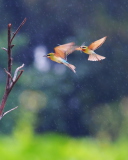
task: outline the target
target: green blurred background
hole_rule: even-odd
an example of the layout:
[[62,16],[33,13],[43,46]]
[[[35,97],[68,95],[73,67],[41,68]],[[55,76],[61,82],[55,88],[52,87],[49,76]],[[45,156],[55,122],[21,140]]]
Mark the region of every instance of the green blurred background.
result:
[[[8,23],[12,23],[12,31],[15,31],[24,18],[26,17],[27,21],[14,40],[15,47],[13,49],[13,72],[19,66],[24,63],[24,72],[17,84],[13,89],[6,104],[5,111],[10,109],[18,105],[18,109],[6,115],[0,122],[0,160],[29,160],[87,160],[127,160],[128,155],[127,151],[128,147],[128,52],[128,0],[96,0],[41,0],[19,0],[15,1],[7,0],[0,0],[0,47],[7,47],[7,27]],[[95,52],[106,57],[101,63],[97,62],[91,62],[87,60],[87,55],[76,51],[68,57],[68,62],[76,66],[76,75],[69,69],[62,65],[51,61],[42,56],[52,51],[55,46],[73,41],[80,46],[84,41],[87,46],[92,42],[105,36],[108,36],[106,42]],[[5,86],[6,75],[3,69],[7,64],[7,56],[2,49],[0,52],[0,97],[2,98]]]

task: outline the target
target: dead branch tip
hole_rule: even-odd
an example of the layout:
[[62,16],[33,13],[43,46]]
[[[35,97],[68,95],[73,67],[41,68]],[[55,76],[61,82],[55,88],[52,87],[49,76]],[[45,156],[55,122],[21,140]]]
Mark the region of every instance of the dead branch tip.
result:
[[13,25],[10,23],[9,22],[8,27],[11,27]]
[[10,112],[18,108],[18,106],[15,107],[3,113],[2,117],[0,117],[0,119],[3,119],[1,118]]
[[6,48],[2,47],[1,49],[7,52],[8,50]]

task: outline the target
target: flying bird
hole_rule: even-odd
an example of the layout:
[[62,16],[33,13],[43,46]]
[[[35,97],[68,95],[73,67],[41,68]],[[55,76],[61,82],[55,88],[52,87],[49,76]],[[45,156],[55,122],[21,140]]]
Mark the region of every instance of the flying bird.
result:
[[75,73],[76,73],[75,68],[77,68],[73,65],[68,63],[67,60],[67,56],[70,54],[74,51],[75,51],[76,47],[74,42],[71,42],[66,44],[60,45],[54,48],[54,52],[56,53],[50,53],[46,55],[43,56],[46,57],[53,61],[55,61],[55,62],[63,64],[68,67]]
[[89,54],[88,60],[91,61],[99,61],[105,59],[106,57],[99,55],[94,52],[94,50],[98,49],[105,41],[107,37],[108,36],[104,37],[96,41],[95,41],[88,46],[85,46],[83,45],[75,49],[78,50],[85,52],[83,53]]

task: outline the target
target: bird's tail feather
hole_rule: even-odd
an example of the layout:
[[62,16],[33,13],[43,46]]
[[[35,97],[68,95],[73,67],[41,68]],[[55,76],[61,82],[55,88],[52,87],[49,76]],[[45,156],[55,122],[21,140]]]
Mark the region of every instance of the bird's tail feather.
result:
[[74,73],[76,73],[75,68],[77,68],[73,65],[68,63],[62,63],[71,69]]
[[89,55],[88,60],[91,61],[99,61],[105,59],[106,57],[93,53]]

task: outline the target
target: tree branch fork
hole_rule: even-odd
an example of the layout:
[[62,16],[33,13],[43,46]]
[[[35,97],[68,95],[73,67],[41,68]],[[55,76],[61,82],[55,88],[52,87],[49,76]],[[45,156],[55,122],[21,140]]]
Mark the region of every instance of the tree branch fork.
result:
[[0,104],[0,120],[8,113],[16,109],[17,107],[18,109],[18,106],[11,109],[5,112],[4,111],[5,105],[8,97],[12,89],[17,82],[21,76],[23,72],[23,70],[21,70],[24,66],[24,64],[23,64],[17,68],[16,69],[14,73],[14,75],[13,77],[11,72],[12,68],[12,48],[15,46],[12,44],[13,40],[19,31],[26,21],[26,18],[25,18],[17,29],[13,34],[11,37],[11,26],[13,25],[9,24],[8,25],[8,47],[7,49],[3,47],[2,49],[7,52],[8,60],[7,69],[4,68],[6,75],[7,73],[6,85],[4,94],[2,98],[2,100]]

